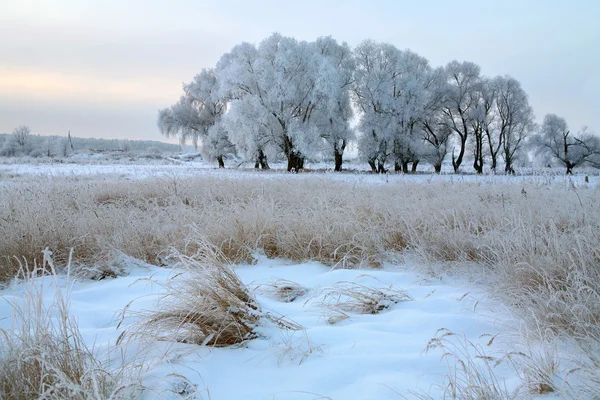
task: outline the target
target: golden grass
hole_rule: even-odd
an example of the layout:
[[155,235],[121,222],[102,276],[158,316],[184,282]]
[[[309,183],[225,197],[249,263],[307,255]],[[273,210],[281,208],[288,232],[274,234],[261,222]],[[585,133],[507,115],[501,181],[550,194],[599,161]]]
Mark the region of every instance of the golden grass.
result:
[[98,279],[120,274],[115,254],[123,254],[160,265],[165,263],[171,248],[186,256],[191,256],[198,250],[193,243],[208,242],[233,263],[253,263],[255,251],[263,252],[269,257],[281,257],[298,261],[315,260],[336,267],[378,266],[399,254],[416,254],[424,264],[435,263],[450,269],[475,262],[487,278],[495,279],[498,292],[514,305],[557,332],[566,331],[579,337],[600,336],[600,216],[599,189],[561,186],[532,180],[528,183],[401,182],[392,184],[352,184],[315,177],[288,176],[276,179],[178,178],[112,182],[70,178],[19,182],[11,182],[0,189],[0,279],[7,280],[15,275],[20,259],[32,264],[46,246],[54,252],[57,264],[65,263],[70,249],[74,248],[74,267],[96,271]]
[[296,282],[284,279],[277,279],[271,282],[257,286],[255,290],[261,294],[272,298],[279,301],[288,303],[293,302],[299,298],[308,294],[309,290]]
[[401,302],[414,300],[409,294],[402,290],[391,285],[382,288],[378,288],[361,284],[354,282],[341,281],[327,287],[321,287],[314,289],[311,298],[318,299],[318,303],[324,308],[329,315],[327,320],[331,325],[349,317],[348,313],[367,314],[378,314],[392,306]]
[[199,243],[197,253],[192,256],[176,253],[170,257],[181,271],[165,285],[166,292],[158,299],[156,309],[138,314],[139,322],[120,337],[119,342],[126,338],[136,337],[196,344],[217,347],[224,347],[236,345],[257,337],[256,328],[267,321],[275,324],[284,329],[299,330],[300,326],[280,316],[276,316],[263,310],[233,270],[221,261],[226,260],[219,250],[208,244]]

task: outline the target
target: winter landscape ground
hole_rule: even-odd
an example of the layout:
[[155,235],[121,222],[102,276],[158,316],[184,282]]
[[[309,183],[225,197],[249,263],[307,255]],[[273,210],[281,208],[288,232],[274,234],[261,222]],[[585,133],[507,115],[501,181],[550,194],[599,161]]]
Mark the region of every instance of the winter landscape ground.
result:
[[540,170],[517,176],[410,174],[329,173],[317,170],[296,174],[245,168],[218,170],[199,162],[105,164],[88,161],[74,163],[0,164],[0,241],[2,285],[0,311],[0,398],[36,398],[32,393],[43,393],[43,398],[82,399],[420,399],[597,398],[600,394],[599,324],[600,306],[600,224],[598,174],[566,176]]

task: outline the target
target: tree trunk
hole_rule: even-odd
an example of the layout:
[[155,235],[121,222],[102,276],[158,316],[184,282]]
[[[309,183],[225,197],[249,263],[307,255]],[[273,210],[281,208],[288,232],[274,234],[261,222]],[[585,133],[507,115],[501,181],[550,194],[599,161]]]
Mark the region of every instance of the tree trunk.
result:
[[336,149],[334,154],[335,162],[335,166],[334,171],[338,172],[342,171],[343,155]]
[[217,157],[218,167],[221,168],[225,168],[223,157],[224,156],[220,155],[218,156]]
[[461,164],[464,156],[468,135],[468,131],[465,120],[463,118],[463,130],[464,134],[459,133],[460,141],[460,149],[459,153],[458,158],[455,159],[454,148],[452,154],[452,161],[455,174],[458,173]]
[[434,169],[435,173],[439,174],[441,173],[441,169],[442,167],[441,163],[435,163],[434,165]]
[[264,153],[262,149],[261,148],[258,152],[257,158],[255,163],[255,167],[257,170],[260,166],[261,169],[266,170],[270,169],[270,168],[268,164],[267,157]]
[[474,161],[473,166],[477,174],[483,174],[483,132],[479,128],[475,128],[473,138],[474,136],[475,142],[474,157]]
[[408,164],[410,163],[407,161],[403,161],[402,164],[402,169],[403,173],[408,173],[409,171]]
[[458,158],[455,158],[454,148],[452,154],[452,162],[455,174],[459,172],[460,164],[461,166],[462,162],[465,150],[465,143],[461,136],[461,142],[462,144],[459,153]]
[[385,173],[388,171],[385,168],[384,163],[380,161],[378,161],[378,165],[377,172],[380,173]]
[[512,159],[509,155],[505,154],[505,173],[514,175],[515,173],[515,172],[512,166]]
[[575,165],[574,165],[570,162],[566,162],[566,167],[567,169],[566,174],[571,175],[573,174],[573,169]]
[[291,151],[287,156],[288,160],[287,171],[290,172],[298,172],[304,168],[304,158],[300,153],[293,151]]
[[334,143],[334,152],[335,166],[334,171],[338,172],[342,171],[343,155],[344,149],[345,151],[346,144],[345,140],[342,140],[342,142],[341,146],[338,146],[338,142]]
[[474,160],[473,166],[477,174],[482,174],[483,170],[483,166],[480,162],[477,156],[476,157]]
[[377,172],[377,168],[375,163],[375,159],[372,159],[368,160],[368,163],[371,168],[371,170],[373,173]]
[[394,166],[394,171],[396,172],[400,172],[402,170],[402,166],[400,162],[399,161],[395,161]]
[[416,160],[412,162],[411,172],[415,173],[417,171],[417,167],[419,163],[419,160]]

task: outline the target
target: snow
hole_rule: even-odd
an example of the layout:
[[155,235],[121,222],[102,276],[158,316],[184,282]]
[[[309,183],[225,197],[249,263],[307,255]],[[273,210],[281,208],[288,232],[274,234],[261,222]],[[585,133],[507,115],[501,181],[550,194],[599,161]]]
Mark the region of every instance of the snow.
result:
[[[440,351],[424,352],[428,342],[440,328],[449,329],[475,342],[484,334],[494,335],[507,329],[506,323],[511,320],[509,312],[499,303],[490,298],[482,287],[448,278],[431,278],[411,270],[409,266],[388,266],[380,270],[332,270],[317,263],[294,264],[281,260],[270,260],[263,257],[256,265],[235,267],[235,271],[252,290],[263,309],[283,315],[305,327],[300,331],[286,331],[272,325],[259,327],[260,337],[235,348],[210,348],[193,345],[162,342],[147,344],[127,342],[125,352],[145,364],[144,383],[154,389],[145,394],[145,398],[170,398],[168,394],[192,382],[201,392],[197,398],[226,399],[399,399],[399,394],[408,395],[409,391],[426,392],[436,398],[440,395],[436,386],[442,385],[447,366]],[[162,284],[179,271],[138,263],[130,265],[128,276],[100,281],[82,281],[72,284],[71,313],[77,320],[86,343],[103,353],[114,347],[117,338],[135,319],[136,312],[153,307],[155,299],[164,289]],[[313,296],[316,289],[333,285],[340,281],[355,282],[376,287],[394,286],[407,292],[414,300],[396,304],[376,315],[362,315],[350,313],[350,318],[332,325],[327,322],[326,310],[319,306],[319,296]],[[311,289],[308,293],[290,304],[275,300],[256,288],[276,279],[288,279]],[[14,283],[1,294],[6,300],[15,301],[23,296],[25,284]],[[10,308],[7,301],[0,304],[0,326],[7,329],[10,319]],[[49,302],[57,287],[45,278],[48,286],[43,293]],[[118,329],[120,311],[127,307],[128,316]],[[66,277],[58,280],[60,286],[67,285]],[[510,381],[515,379],[508,373],[504,376]]]
[[[116,348],[118,336],[136,321],[136,312],[154,308],[156,300],[164,290],[164,283],[178,271],[146,264],[137,260],[128,260],[127,276],[99,281],[82,280],[72,284],[71,311],[87,344],[99,352],[100,357],[119,355],[142,366],[144,384],[151,388],[143,398],[181,398],[176,392],[190,392],[190,383],[198,389],[197,399],[225,399],[398,399],[416,392],[440,398],[448,365],[440,350],[425,351],[427,344],[440,328],[449,329],[492,354],[503,353],[503,342],[497,339],[491,347],[484,346],[490,335],[511,335],[516,324],[509,310],[489,295],[484,286],[454,277],[427,276],[414,265],[385,265],[381,270],[332,270],[318,263],[291,264],[287,261],[262,258],[256,265],[235,266],[235,271],[252,290],[263,309],[278,313],[303,326],[302,331],[286,331],[269,324],[259,327],[260,337],[234,348],[211,348],[182,343],[129,341]],[[204,161],[189,161],[170,165],[150,164],[0,164],[0,185],[10,179],[68,177],[76,179],[182,179],[193,176],[203,176],[218,179],[259,179],[338,180],[357,184],[378,185],[405,182],[423,183],[440,181],[444,182],[557,184],[593,187],[597,185],[598,175],[589,175],[589,184],[584,182],[584,175],[535,174],[515,176],[426,174],[310,173],[290,174],[283,171],[284,166],[273,163],[274,171],[259,171],[249,168],[219,170]],[[393,286],[407,292],[414,300],[397,303],[375,315],[350,314],[349,318],[334,324],[327,323],[327,309],[319,305],[318,289],[333,285],[337,282],[354,282],[375,287]],[[307,294],[290,303],[277,301],[261,291],[260,286],[284,278],[310,289]],[[0,328],[10,328],[11,302],[20,302],[24,297],[26,284],[15,282],[0,292]],[[517,373],[504,365],[495,372],[510,390],[519,384]],[[67,277],[61,276],[54,282],[35,280],[46,285],[45,300],[51,302],[58,286],[68,286]],[[346,165],[352,168],[365,168],[360,163],[352,161]],[[323,168],[325,164],[309,164],[309,168]],[[119,324],[125,308],[127,317]]]
[[[479,184],[500,183],[523,183],[541,186],[554,184],[595,187],[600,179],[597,170],[576,170],[574,175],[566,176],[563,169],[523,169],[521,175],[463,174],[446,173],[436,174],[426,165],[419,167],[420,173],[414,174],[372,174],[367,171],[368,165],[355,159],[346,160],[344,166],[348,171],[340,173],[332,172],[333,162],[306,162],[307,171],[299,174],[286,173],[285,163],[271,163],[272,170],[256,170],[246,163],[226,161],[227,169],[217,169],[215,163],[200,161],[182,162],[174,159],[175,164],[169,165],[149,163],[113,164],[43,163],[28,163],[0,164],[0,184],[7,177],[21,177],[42,178],[65,177],[101,180],[128,180],[151,179],[182,179],[190,177],[207,177],[219,179],[238,179],[242,180],[250,178],[267,179],[277,179],[285,176],[289,179],[320,179],[340,181],[358,184],[372,184],[376,185],[402,182],[415,183],[443,182],[454,183],[466,182]],[[584,182],[587,175],[589,183]]]

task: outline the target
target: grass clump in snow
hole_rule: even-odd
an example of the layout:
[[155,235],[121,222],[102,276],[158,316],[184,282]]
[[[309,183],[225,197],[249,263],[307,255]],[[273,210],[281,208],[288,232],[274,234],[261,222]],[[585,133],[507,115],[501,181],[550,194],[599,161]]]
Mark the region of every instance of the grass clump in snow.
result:
[[258,336],[256,329],[265,321],[269,321],[284,329],[301,329],[297,324],[262,310],[259,304],[233,270],[221,261],[226,259],[219,250],[210,245],[200,244],[201,249],[193,256],[176,253],[170,259],[176,261],[175,266],[182,271],[165,284],[165,293],[159,297],[156,310],[143,313],[139,324],[130,332],[123,335],[121,339],[126,336],[142,337],[217,347],[221,347],[237,345]]
[[332,324],[339,322],[349,317],[348,313],[369,314],[377,314],[387,309],[394,304],[406,301],[410,301],[414,299],[406,292],[391,285],[383,288],[378,288],[353,282],[340,281],[331,286],[314,289],[311,299],[319,299],[318,303],[327,310],[330,315],[327,320]]
[[[83,340],[75,320],[69,315],[70,289],[60,289],[56,274],[44,272],[53,269],[51,263],[40,269],[34,268],[30,271],[24,266],[22,277],[27,288],[22,299],[5,299],[13,310],[9,328],[0,328],[0,398],[21,400],[42,399],[75,400],[129,399],[141,392],[141,385],[135,380],[128,380],[123,371],[112,371],[107,369]],[[49,306],[44,301],[45,291],[54,285],[55,294]],[[34,280],[32,276],[43,276]]]
[[293,302],[299,298],[308,294],[309,290],[296,282],[284,279],[278,279],[266,284],[262,284],[257,287],[257,291],[261,294],[265,295],[279,301],[288,303]]

